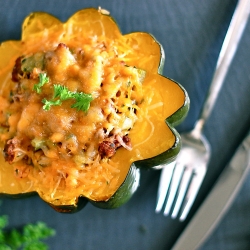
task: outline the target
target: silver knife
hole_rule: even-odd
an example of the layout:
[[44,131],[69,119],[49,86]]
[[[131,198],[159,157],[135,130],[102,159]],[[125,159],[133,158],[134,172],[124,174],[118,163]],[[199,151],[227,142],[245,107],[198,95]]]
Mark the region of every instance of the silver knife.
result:
[[199,248],[209,236],[213,230],[221,220],[231,205],[233,201],[240,189],[249,171],[250,167],[250,131],[247,136],[243,141],[236,151],[232,159],[227,167],[223,171],[217,181],[215,185],[209,194],[196,213],[182,233],[174,246],[171,250],[194,250]]

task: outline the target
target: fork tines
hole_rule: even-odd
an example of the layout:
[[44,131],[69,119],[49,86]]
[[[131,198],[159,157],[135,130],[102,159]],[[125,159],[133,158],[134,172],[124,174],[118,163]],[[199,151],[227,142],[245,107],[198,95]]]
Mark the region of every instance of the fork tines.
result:
[[204,178],[205,172],[206,172],[204,168],[194,168],[178,163],[174,162],[163,168],[160,179],[157,200],[156,212],[159,213],[165,205],[165,208],[163,214],[166,216],[170,214],[172,218],[176,218],[180,212],[180,221],[186,220],[185,219],[195,199]]

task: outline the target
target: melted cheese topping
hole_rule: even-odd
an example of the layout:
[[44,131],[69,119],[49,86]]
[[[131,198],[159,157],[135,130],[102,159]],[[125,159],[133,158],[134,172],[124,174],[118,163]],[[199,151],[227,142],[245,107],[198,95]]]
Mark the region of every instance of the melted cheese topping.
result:
[[[17,178],[26,178],[30,184],[28,189],[38,191],[46,201],[56,204],[61,198],[65,204],[71,203],[80,195],[96,200],[105,200],[110,198],[120,184],[120,170],[117,164],[112,162],[113,148],[120,151],[120,147],[130,151],[133,146],[129,139],[129,134],[135,123],[142,116],[140,106],[144,99],[142,85],[145,72],[127,65],[123,59],[125,47],[118,46],[112,41],[99,41],[95,36],[73,45],[56,42],[45,46],[47,51],[34,49],[35,45],[18,59],[9,80],[8,88],[9,96],[0,96],[1,105],[0,110],[1,140],[5,145],[5,155],[7,161],[12,164],[14,172]],[[70,107],[75,101],[71,99],[66,100],[57,106],[51,106],[50,110],[45,110],[43,100],[53,98],[53,87],[56,83],[63,86],[73,93],[82,92],[91,95],[93,99],[87,112],[77,110]],[[48,75],[48,82],[41,87],[41,93],[34,92],[34,85],[39,83],[40,73]]]

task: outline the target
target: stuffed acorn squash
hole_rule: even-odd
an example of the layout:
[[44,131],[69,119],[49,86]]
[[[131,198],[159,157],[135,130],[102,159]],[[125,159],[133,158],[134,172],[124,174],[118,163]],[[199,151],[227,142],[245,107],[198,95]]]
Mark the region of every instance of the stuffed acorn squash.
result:
[[140,172],[140,168],[155,168],[174,160],[180,149],[180,137],[173,127],[182,121],[186,115],[189,107],[189,99],[184,87],[160,74],[164,61],[164,53],[160,44],[148,33],[139,32],[122,35],[116,24],[106,11],[93,9],[84,9],[76,13],[65,23],[46,13],[33,13],[24,20],[21,40],[3,42],[0,47],[0,144],[2,153],[0,160],[0,194],[18,197],[37,192],[41,198],[60,212],[70,212],[78,210],[89,201],[95,205],[104,208],[115,208],[127,201],[138,187]]

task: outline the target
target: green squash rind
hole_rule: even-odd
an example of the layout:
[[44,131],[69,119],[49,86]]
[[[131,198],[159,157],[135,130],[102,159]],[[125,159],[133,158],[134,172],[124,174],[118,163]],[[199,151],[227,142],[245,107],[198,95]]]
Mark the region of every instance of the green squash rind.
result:
[[105,209],[111,209],[120,207],[121,205],[126,203],[132,196],[137,189],[139,185],[140,175],[140,169],[135,166],[135,164],[132,164],[124,181],[117,191],[115,193],[109,200],[105,201],[90,201],[94,206]]

